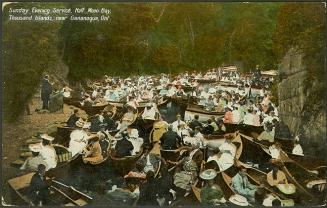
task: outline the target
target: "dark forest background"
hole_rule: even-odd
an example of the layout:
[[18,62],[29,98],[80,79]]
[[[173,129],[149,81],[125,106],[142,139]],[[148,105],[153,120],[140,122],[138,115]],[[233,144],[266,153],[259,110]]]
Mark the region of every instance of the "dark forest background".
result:
[[[61,63],[65,64],[69,70],[67,80],[72,83],[88,78],[100,78],[103,74],[125,76],[141,74],[166,73],[177,73],[189,70],[204,71],[208,69],[224,65],[237,65],[244,73],[254,69],[256,65],[260,65],[261,70],[277,69],[282,58],[291,47],[298,47],[305,55],[305,63],[309,71],[307,85],[316,80],[324,82],[325,78],[325,6],[321,3],[174,3],[15,3],[4,7],[3,12],[3,103],[3,114],[5,120],[14,121],[20,116],[27,104],[38,89],[44,72],[55,74],[60,72]],[[30,8],[34,7],[55,8],[72,8],[79,7],[106,8],[111,9],[110,20],[94,23],[72,21],[56,22],[30,22],[8,21],[8,8]],[[324,93],[324,85],[316,92]]]

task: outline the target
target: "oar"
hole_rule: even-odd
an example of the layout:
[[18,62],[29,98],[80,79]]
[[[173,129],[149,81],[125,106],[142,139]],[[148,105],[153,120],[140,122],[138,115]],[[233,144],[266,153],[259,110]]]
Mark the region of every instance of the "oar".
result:
[[66,198],[68,199],[75,204],[75,205],[80,206],[76,201],[63,192],[57,188],[53,186],[50,186],[50,188],[51,188],[58,192]]
[[52,181],[58,184],[67,188],[69,188],[78,193],[86,197],[91,200],[93,200],[93,198],[76,189],[72,186],[69,186],[62,183],[58,181],[52,179]]

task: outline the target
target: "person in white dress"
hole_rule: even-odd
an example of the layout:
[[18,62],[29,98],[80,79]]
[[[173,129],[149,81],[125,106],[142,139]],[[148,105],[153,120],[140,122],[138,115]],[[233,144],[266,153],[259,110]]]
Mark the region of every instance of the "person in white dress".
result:
[[80,120],[79,119],[76,123],[76,127],[77,125],[78,129],[72,131],[70,135],[70,139],[69,146],[68,150],[72,153],[72,156],[74,156],[77,154],[82,152],[83,150],[87,145],[89,137],[86,130],[87,130],[89,126],[90,125],[86,124]]
[[219,149],[221,152],[225,152],[230,153],[234,158],[236,154],[236,147],[232,142],[233,136],[229,135],[227,137],[226,135],[225,141],[219,148]]
[[44,160],[47,165],[45,166],[47,167],[46,170],[47,171],[57,166],[57,155],[55,150],[51,143],[51,142],[55,139],[47,134],[43,134],[41,135],[40,135],[43,140],[42,140],[40,153],[39,154],[43,160]]

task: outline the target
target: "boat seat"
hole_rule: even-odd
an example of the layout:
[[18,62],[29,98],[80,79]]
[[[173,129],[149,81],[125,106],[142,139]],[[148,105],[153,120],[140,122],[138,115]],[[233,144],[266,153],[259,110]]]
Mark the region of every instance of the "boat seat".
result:
[[58,154],[57,157],[59,163],[69,161],[72,157],[72,153],[70,152],[66,152],[68,153]]

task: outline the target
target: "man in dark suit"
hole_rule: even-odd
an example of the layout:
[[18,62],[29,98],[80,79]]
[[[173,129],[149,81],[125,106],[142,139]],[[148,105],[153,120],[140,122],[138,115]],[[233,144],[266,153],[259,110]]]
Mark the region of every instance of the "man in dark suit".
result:
[[40,206],[47,204],[49,199],[50,191],[49,192],[50,183],[46,181],[45,173],[46,167],[45,165],[41,164],[38,167],[38,172],[34,174],[31,180],[29,190],[30,199],[31,199],[34,205],[42,205]]
[[161,141],[161,145],[162,149],[167,150],[172,150],[177,149],[180,144],[181,144],[182,140],[182,139],[177,133],[172,130],[172,126],[171,125],[168,127],[168,131],[164,133],[160,140]]
[[50,96],[52,92],[52,86],[49,81],[49,76],[47,75],[46,74],[43,80],[42,79],[41,95],[41,99],[43,103],[42,108],[42,109],[47,110],[49,109],[49,106]]
[[111,117],[112,117],[112,112],[104,111],[103,114],[104,119],[103,122],[106,126],[106,130],[114,130],[118,127],[117,126],[115,122]]
[[194,115],[194,119],[190,122],[189,127],[194,131],[197,126],[201,127],[202,128],[203,127],[201,122],[199,122],[199,115]]
[[78,113],[78,109],[74,109],[74,113],[71,115],[67,121],[67,126],[70,127],[76,127],[76,123],[79,119]]
[[118,140],[115,146],[115,153],[117,157],[120,157],[131,156],[131,153],[134,148],[133,144],[127,139],[128,135],[127,136],[127,132],[123,132],[122,135],[123,136],[119,139]]

